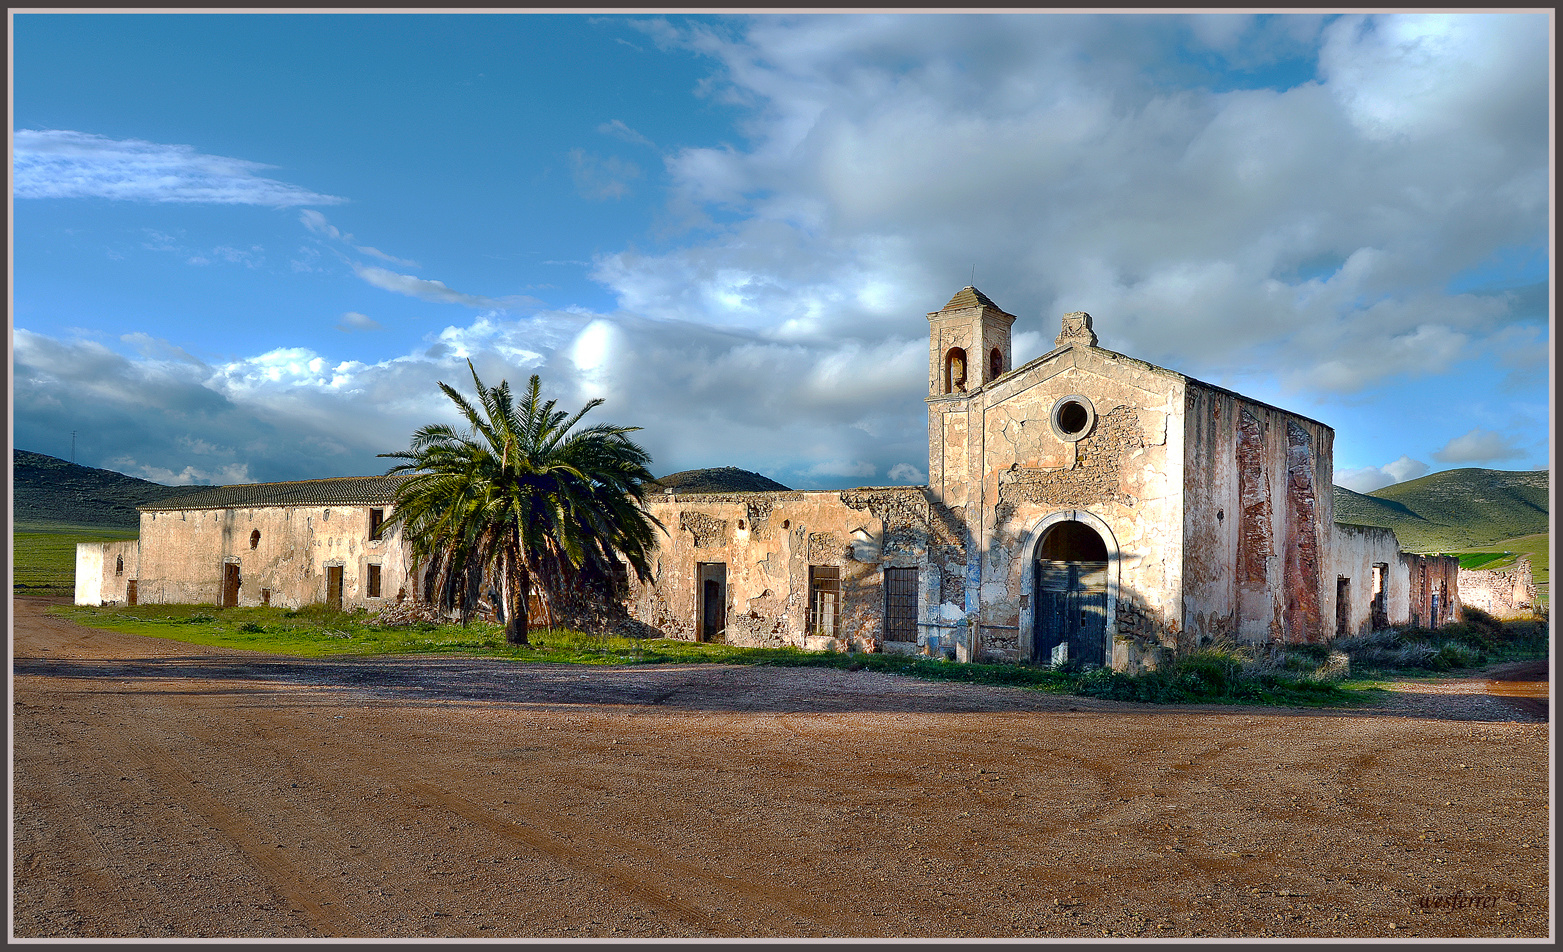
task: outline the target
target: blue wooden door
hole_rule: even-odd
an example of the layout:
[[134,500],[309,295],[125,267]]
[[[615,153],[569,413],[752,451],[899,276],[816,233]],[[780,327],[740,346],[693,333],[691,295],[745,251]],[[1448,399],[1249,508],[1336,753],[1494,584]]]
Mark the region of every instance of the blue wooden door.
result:
[[1106,664],[1107,563],[1037,560],[1035,564],[1033,662],[1038,664],[1101,665]]

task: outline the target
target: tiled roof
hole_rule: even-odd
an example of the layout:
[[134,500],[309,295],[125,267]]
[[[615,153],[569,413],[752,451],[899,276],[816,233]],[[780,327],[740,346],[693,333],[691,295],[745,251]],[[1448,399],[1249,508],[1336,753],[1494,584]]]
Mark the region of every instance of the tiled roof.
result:
[[270,483],[243,484],[203,488],[186,495],[178,496],[142,505],[138,509],[148,511],[331,505],[372,505],[393,503],[397,487],[409,477],[405,475],[385,476],[338,477],[336,478]]
[[998,310],[1002,310],[981,292],[974,287],[967,286],[957,293],[942,310],[949,310],[981,305]]

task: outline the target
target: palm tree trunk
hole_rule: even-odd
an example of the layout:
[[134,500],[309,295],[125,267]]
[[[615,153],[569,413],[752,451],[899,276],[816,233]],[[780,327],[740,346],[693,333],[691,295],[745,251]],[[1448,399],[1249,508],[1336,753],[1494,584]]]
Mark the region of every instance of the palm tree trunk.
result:
[[507,564],[502,574],[503,597],[506,603],[506,615],[505,636],[507,643],[514,645],[528,645],[530,578],[526,567],[518,557],[511,556],[504,560]]

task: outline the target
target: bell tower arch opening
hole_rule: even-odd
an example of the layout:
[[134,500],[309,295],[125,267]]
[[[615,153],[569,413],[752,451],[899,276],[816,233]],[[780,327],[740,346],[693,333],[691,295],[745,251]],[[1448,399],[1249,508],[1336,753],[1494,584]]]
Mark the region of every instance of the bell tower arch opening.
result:
[[944,385],[943,392],[947,394],[958,393],[964,393],[967,389],[967,362],[965,349],[958,347],[952,347],[946,354],[944,364]]

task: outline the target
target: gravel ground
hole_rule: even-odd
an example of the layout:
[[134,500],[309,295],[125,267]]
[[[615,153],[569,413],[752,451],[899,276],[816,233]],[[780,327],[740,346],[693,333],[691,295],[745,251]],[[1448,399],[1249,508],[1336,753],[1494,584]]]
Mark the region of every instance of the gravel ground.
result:
[[1389,704],[1352,710],[1145,706],[832,670],[697,666],[590,669],[449,658],[287,659],[90,630],[43,614],[45,599],[13,600],[13,938],[598,937],[1546,937],[1550,935],[1549,740],[1543,666],[1510,667],[1460,681],[1400,682]]

